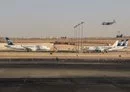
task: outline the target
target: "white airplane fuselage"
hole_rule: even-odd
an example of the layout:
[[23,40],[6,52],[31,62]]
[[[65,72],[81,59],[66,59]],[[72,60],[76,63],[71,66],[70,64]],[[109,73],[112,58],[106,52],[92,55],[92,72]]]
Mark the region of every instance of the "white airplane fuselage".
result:
[[92,46],[88,48],[88,51],[95,51],[104,52],[107,51],[105,52],[110,51],[117,51],[121,50],[125,48],[127,48],[127,46]]
[[108,49],[111,49],[113,47],[111,46],[90,46],[92,47],[88,47],[88,51],[98,51],[102,52]]
[[5,45],[5,47],[16,50],[27,50],[24,48],[20,45]]
[[26,50],[33,51],[49,51],[50,49],[50,48],[46,46],[34,45],[29,45],[31,46],[27,45],[5,45],[5,47],[16,50],[23,50],[28,51]]
[[115,47],[107,50],[110,51],[116,51],[121,50],[127,47],[124,46],[119,46]]

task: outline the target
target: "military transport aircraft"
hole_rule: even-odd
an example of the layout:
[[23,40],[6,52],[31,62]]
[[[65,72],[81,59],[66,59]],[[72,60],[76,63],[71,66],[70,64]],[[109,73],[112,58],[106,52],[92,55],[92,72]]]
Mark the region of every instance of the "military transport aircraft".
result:
[[111,25],[117,22],[114,20],[111,22],[103,22],[102,25]]

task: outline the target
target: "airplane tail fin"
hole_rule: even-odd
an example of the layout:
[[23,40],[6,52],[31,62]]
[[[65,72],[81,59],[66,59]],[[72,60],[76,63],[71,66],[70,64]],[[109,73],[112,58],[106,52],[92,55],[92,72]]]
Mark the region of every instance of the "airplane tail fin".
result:
[[128,45],[128,40],[130,39],[126,39],[122,45],[122,46],[127,47]]
[[8,45],[14,45],[12,40],[11,40],[7,37],[5,37],[5,39]]
[[118,45],[119,41],[117,40],[112,46],[112,47],[116,47]]
[[122,46],[124,44],[124,40],[121,40],[120,43],[119,41],[117,46]]

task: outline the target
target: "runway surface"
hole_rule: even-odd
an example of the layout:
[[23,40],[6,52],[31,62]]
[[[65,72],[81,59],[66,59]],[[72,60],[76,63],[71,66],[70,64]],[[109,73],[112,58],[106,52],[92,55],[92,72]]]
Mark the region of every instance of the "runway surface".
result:
[[130,52],[126,52],[128,51],[124,52],[116,52],[100,53],[75,53],[65,52],[67,53],[61,52],[57,52],[59,53],[53,52],[0,52],[0,59],[6,58],[10,59],[15,58],[19,58],[17,59],[22,58],[26,58],[24,59],[29,58],[40,58],[38,59],[45,58],[43,59],[47,58],[51,58],[53,59],[57,57],[63,59],[103,59],[101,58],[106,59],[130,59]]
[[[11,56],[15,56],[12,58],[5,58],[5,57],[0,59],[0,92],[50,92],[54,91],[55,92],[103,92],[130,92],[130,65],[129,58],[119,57],[118,58],[118,55],[113,56],[117,58],[111,58],[111,55],[106,54],[106,56],[102,54],[93,54],[92,56],[89,54],[83,56],[81,55],[80,57],[74,56],[70,54],[71,56],[65,54],[65,56],[63,59],[63,54],[57,58],[58,54],[54,54],[53,56],[49,56],[49,54],[47,53],[41,53],[40,57],[44,56],[42,57],[44,58],[36,58],[36,53],[28,53],[27,56],[31,55],[32,56],[28,58],[16,58],[18,53],[11,53],[10,57]],[[21,57],[21,56],[25,57],[25,56],[23,52],[18,56]],[[5,53],[4,54],[3,56],[7,56],[9,54]],[[98,55],[102,57],[100,58],[96,58],[99,56]],[[2,52],[0,55],[2,56]],[[108,58],[104,58],[104,56],[106,57]],[[32,57],[33,55],[35,58]],[[95,58],[90,59],[93,57]]]
[[130,79],[128,78],[119,78],[113,77],[109,78],[105,77],[84,77],[80,78],[37,78],[24,78],[14,79],[16,78],[6,79],[4,78],[0,79],[0,92],[130,92]]
[[[83,60],[81,64],[70,63],[72,64],[66,63],[48,63],[44,61],[38,61],[40,62],[44,62],[43,64],[39,63],[32,63],[34,62],[21,64],[22,62],[23,61],[10,61],[10,63],[8,63],[3,61],[0,65],[0,92],[48,92],[53,92],[51,91],[58,92],[106,92],[130,92],[130,64],[128,61],[127,63],[121,62],[123,63],[115,62],[110,62],[104,63],[99,62],[97,63],[93,62],[83,63]],[[11,64],[11,62],[13,62],[13,64]],[[17,63],[14,62],[19,62]]]
[[40,68],[23,68],[25,69],[21,68],[1,68],[0,71],[0,78],[58,78],[65,77],[63,78],[79,77],[92,77],[90,76],[94,77],[93,76],[97,77],[101,77],[105,76],[110,77],[130,77],[130,71],[128,70],[109,70],[105,69],[107,70],[95,69],[64,69],[66,68],[55,69],[51,68],[53,69],[48,68],[50,69]]

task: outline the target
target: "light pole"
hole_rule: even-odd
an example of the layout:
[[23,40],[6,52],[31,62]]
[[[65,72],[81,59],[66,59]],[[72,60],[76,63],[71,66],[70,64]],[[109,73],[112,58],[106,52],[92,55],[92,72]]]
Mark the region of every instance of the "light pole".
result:
[[80,27],[81,23],[80,23],[76,26],[78,27],[77,34],[77,41],[78,53],[80,50]]
[[[74,44],[76,44],[76,40],[75,42],[77,36],[76,31],[77,25],[76,25],[72,28],[74,28],[74,39],[73,37]],[[76,52],[77,50],[77,45],[76,47]]]
[[78,52],[78,30],[77,29],[78,25],[75,25],[74,28],[75,42],[76,44],[76,52]]
[[82,50],[83,46],[83,26],[84,22],[80,22],[80,23],[74,26],[74,35],[76,42],[76,50],[78,53],[81,49],[82,52],[83,48]]
[[83,53],[83,37],[84,39],[83,34],[83,24],[86,22],[81,22],[81,50]]

